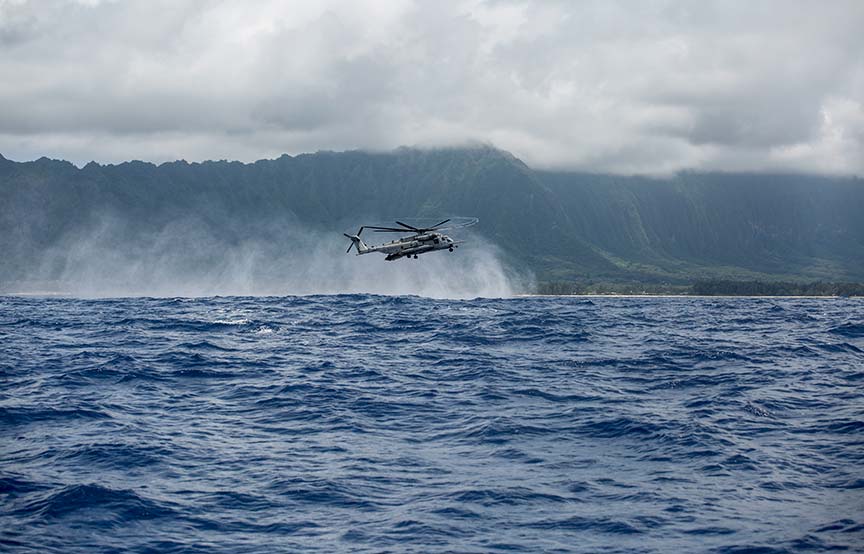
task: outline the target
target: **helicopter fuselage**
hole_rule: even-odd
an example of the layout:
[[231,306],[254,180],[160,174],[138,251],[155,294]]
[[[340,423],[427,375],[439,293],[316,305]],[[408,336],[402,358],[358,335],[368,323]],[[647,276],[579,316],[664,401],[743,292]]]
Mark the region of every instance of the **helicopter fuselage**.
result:
[[[443,226],[452,220],[448,218],[430,227],[419,227],[396,221],[397,227],[371,226],[361,226],[356,235],[342,234],[351,240],[351,244],[346,251],[347,254],[353,246],[358,255],[374,252],[385,254],[387,262],[401,258],[417,258],[421,254],[428,252],[447,249],[451,252],[463,241],[456,241],[439,231],[451,229],[459,229],[477,224],[478,218],[471,218],[467,221],[452,224],[448,227]],[[375,232],[400,233],[404,235],[409,232],[413,234],[376,246],[369,246],[359,237],[364,229],[371,229]]]
[[458,246],[458,242],[443,233],[433,232],[429,232],[408,237],[404,237],[376,246],[368,246],[358,237],[356,242],[352,236],[358,255],[378,252],[386,255],[385,260],[390,261],[405,257],[416,257],[421,254],[433,251],[446,249],[451,251]]

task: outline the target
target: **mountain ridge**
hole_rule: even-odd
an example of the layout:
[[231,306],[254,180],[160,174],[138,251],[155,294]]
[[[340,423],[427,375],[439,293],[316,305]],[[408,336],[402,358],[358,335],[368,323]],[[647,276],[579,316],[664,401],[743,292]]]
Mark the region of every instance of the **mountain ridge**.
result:
[[813,280],[864,280],[864,183],[860,178],[766,173],[684,172],[665,178],[535,170],[510,153],[485,145],[424,149],[402,147],[389,152],[327,151],[246,162],[224,160],[197,162],[176,161],[156,164],[134,160],[117,164],[89,163],[80,168],[66,161],[43,158],[28,163],[0,159],[0,251],[8,261],[0,271],[0,282],[20,282],[37,269],[49,277],[63,268],[45,269],[44,251],[61,248],[70,237],[91,237],[106,218],[120,222],[113,231],[116,248],[134,247],[181,221],[196,220],[202,236],[237,246],[248,240],[272,241],[292,226],[302,225],[314,232],[341,231],[364,221],[457,214],[480,217],[479,233],[499,247],[508,264],[531,269],[540,280],[622,280],[656,282],[684,282],[702,278]]

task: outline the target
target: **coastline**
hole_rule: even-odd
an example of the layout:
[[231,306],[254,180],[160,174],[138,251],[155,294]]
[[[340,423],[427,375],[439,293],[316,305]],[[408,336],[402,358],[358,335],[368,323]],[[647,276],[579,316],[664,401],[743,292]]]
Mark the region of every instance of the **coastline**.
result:
[[669,294],[609,294],[595,293],[573,294],[537,294],[528,293],[513,295],[513,297],[548,297],[552,298],[565,297],[608,298],[778,298],[801,299],[829,299],[864,298],[859,296],[821,295],[734,295],[730,294],[724,295]]

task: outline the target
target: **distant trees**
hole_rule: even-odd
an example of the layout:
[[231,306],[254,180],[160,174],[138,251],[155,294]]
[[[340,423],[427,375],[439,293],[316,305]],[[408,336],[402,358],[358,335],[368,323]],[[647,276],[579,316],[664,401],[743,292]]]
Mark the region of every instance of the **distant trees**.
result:
[[743,281],[725,280],[700,280],[692,285],[692,294],[711,296],[722,295],[745,296],[864,296],[864,283],[842,283],[820,282],[802,283],[788,282]]
[[587,294],[614,295],[682,295],[690,294],[690,285],[677,285],[666,283],[629,282],[588,282],[562,281],[546,281],[538,284],[536,290],[537,294],[552,295],[583,295]]

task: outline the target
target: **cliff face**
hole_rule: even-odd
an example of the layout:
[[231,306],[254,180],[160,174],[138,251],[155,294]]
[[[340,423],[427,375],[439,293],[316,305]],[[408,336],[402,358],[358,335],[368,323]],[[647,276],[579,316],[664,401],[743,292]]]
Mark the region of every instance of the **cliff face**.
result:
[[858,179],[794,175],[712,174],[683,173],[665,181],[592,175],[540,173],[541,179],[562,202],[580,236],[603,251],[625,261],[645,267],[649,273],[714,277],[720,275],[746,277],[759,275],[797,279],[860,279],[864,273],[864,219],[859,215],[864,207],[864,181]]
[[[403,148],[389,153],[323,152],[251,163],[224,162],[148,164],[134,161],[110,167],[91,163],[80,169],[66,162],[45,159],[24,163],[0,160],[0,282],[20,281],[38,269],[43,277],[63,269],[45,253],[74,248],[77,241],[99,236],[111,248],[133,253],[172,227],[182,231],[172,235],[183,241],[185,224],[194,221],[196,248],[209,242],[240,247],[248,241],[278,244],[286,233],[337,234],[365,223],[412,217],[476,216],[482,220],[476,231],[497,245],[509,263],[530,268],[541,280],[574,278],[684,281],[699,277],[747,277],[797,279],[863,280],[864,268],[864,183],[860,179],[794,175],[712,174],[686,173],[667,179],[534,171],[507,152],[485,148],[421,150]],[[219,264],[207,248],[197,248],[196,265]]]

